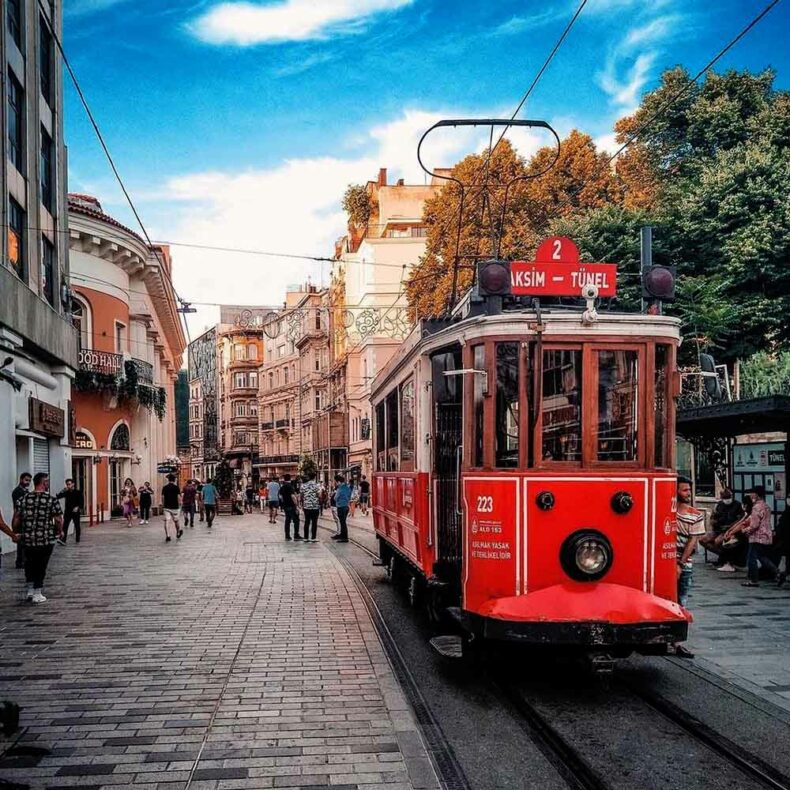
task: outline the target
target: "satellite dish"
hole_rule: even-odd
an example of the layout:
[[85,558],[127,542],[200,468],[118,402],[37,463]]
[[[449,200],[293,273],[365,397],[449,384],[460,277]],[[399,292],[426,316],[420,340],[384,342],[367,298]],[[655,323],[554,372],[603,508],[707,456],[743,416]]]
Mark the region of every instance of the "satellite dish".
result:
[[265,315],[263,320],[264,322],[263,331],[269,339],[275,339],[280,333],[280,324],[279,315],[276,311],[271,311]]

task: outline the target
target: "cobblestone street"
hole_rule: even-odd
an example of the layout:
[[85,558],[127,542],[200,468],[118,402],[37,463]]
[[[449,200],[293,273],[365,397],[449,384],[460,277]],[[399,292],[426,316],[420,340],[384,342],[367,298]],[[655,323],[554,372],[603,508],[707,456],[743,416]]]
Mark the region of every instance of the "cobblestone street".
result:
[[[50,600],[38,607],[21,601],[23,572],[13,569],[13,557],[6,557],[1,596],[0,697],[21,704],[21,733],[5,741],[0,778],[40,788],[126,786],[163,789],[266,788],[436,788],[436,778],[410,711],[391,670],[369,616],[346,570],[323,544],[285,544],[280,530],[256,515],[219,519],[211,531],[198,522],[180,541],[165,544],[160,522],[130,529],[113,523],[85,530],[83,542],[56,548],[44,592]],[[45,756],[24,753],[30,745],[52,751]]]

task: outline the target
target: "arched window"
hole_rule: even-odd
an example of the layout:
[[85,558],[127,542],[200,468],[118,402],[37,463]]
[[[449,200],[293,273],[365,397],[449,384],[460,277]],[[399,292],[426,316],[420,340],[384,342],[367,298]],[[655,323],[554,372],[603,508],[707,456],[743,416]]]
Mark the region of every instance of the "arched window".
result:
[[289,368],[285,366],[284,371],[284,384],[288,385],[289,381]]
[[73,294],[71,301],[71,311],[72,323],[78,332],[79,349],[89,349],[92,347],[91,340],[91,317],[90,308],[87,301]]
[[130,442],[129,429],[127,425],[122,423],[117,426],[112,436],[110,446],[112,450],[119,450],[128,451],[130,448]]

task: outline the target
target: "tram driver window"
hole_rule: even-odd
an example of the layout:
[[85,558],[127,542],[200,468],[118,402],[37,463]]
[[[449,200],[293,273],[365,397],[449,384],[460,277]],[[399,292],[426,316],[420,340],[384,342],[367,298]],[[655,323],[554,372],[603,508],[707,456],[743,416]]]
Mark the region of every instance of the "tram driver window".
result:
[[385,421],[385,404],[382,402],[377,405],[375,411],[376,449],[376,467],[378,471],[385,471],[386,467],[386,454],[385,450],[386,444]]
[[415,469],[414,458],[415,445],[414,438],[414,382],[412,378],[400,386],[400,429],[400,470],[409,472]]
[[548,350],[543,352],[542,396],[542,460],[547,461],[581,461],[582,354],[580,350]]
[[387,439],[386,460],[386,471],[398,471],[399,467],[399,435],[398,402],[398,391],[396,387],[386,398]]
[[638,423],[639,419],[638,398],[638,352],[626,350],[598,352],[598,410],[597,461],[633,461],[637,459]]
[[519,366],[519,342],[497,343],[496,350],[496,434],[495,467],[500,468],[514,468],[518,466],[519,456],[519,393],[520,389]]

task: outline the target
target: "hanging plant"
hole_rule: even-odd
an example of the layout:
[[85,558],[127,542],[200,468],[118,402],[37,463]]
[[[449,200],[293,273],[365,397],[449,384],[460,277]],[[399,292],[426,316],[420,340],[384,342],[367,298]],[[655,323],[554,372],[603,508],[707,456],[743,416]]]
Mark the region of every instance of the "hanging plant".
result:
[[156,397],[154,405],[154,411],[160,423],[164,418],[166,413],[166,407],[167,397],[165,388],[159,387],[156,391]]
[[119,386],[118,378],[112,374],[102,373],[81,369],[76,372],[74,383],[75,390],[82,392],[99,392],[114,395],[118,394]]

